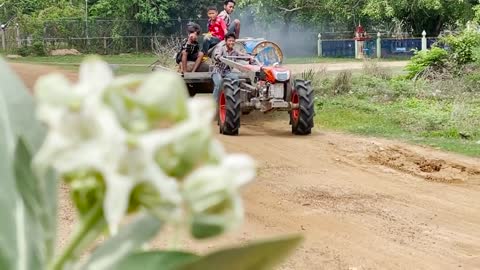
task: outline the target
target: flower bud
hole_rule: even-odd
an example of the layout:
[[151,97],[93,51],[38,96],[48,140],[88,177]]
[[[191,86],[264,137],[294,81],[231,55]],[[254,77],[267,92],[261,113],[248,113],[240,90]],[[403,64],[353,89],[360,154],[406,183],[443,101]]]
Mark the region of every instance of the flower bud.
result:
[[240,224],[243,219],[243,207],[239,192],[239,189],[253,179],[255,175],[255,170],[253,161],[246,156],[240,155],[232,155],[226,157],[224,161],[219,165],[207,165],[197,170],[187,177],[182,187],[182,193],[188,208],[192,215],[191,223],[193,236],[197,238],[206,238],[215,236]]
[[185,83],[182,78],[174,73],[168,72],[152,72],[139,87],[133,97],[135,101],[146,111],[150,121],[154,122],[158,119],[163,120],[167,119],[176,122],[182,121],[186,119],[188,115],[187,108],[187,91]]

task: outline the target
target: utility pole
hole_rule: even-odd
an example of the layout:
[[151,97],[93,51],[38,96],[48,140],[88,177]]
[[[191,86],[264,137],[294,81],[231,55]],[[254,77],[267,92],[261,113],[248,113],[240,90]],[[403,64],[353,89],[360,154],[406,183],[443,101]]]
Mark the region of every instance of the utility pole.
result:
[[88,0],[85,0],[85,33],[86,37],[87,45],[89,45],[89,41],[88,28]]

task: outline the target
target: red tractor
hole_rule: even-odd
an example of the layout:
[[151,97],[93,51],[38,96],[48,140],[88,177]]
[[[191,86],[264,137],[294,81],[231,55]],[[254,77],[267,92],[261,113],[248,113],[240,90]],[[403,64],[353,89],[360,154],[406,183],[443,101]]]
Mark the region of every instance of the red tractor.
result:
[[[241,114],[248,114],[254,110],[258,110],[262,112],[287,111],[289,114],[292,133],[296,135],[309,135],[314,125],[314,92],[310,81],[293,79],[290,70],[280,66],[284,56],[278,45],[272,42],[261,39],[238,39],[235,46],[237,50],[254,57],[254,64],[249,64],[249,60],[241,57],[222,58],[219,60],[231,67],[232,71],[238,73],[238,79],[225,78],[220,88],[218,110],[218,122],[220,133],[226,135],[238,135],[241,123]],[[209,67],[209,71],[185,73],[184,78],[191,96],[200,93],[213,93],[213,83]],[[216,46],[223,46],[222,42]]]

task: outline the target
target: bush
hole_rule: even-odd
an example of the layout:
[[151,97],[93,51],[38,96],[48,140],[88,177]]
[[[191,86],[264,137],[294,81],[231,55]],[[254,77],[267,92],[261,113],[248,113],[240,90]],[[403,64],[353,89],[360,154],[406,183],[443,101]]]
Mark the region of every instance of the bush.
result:
[[437,47],[433,47],[429,50],[416,52],[414,56],[412,57],[410,62],[406,65],[406,71],[408,71],[407,78],[410,79],[416,78],[418,76],[423,74],[427,69],[436,70],[440,70],[446,67],[446,62],[448,58],[448,52],[441,48]]
[[46,52],[44,44],[40,41],[37,41],[32,44],[31,53],[36,56],[46,56]]
[[23,47],[18,48],[16,52],[19,55],[23,57],[29,56],[31,53],[31,52],[30,48],[26,46],[21,46]]
[[352,89],[352,73],[349,71],[341,71],[336,77],[333,83],[333,91],[334,95],[350,93]]
[[456,35],[448,35],[440,38],[438,44],[448,48],[449,56],[449,60],[457,66],[459,66],[473,62],[477,60],[476,58],[475,49],[480,46],[480,33],[472,30],[463,30],[460,34]]

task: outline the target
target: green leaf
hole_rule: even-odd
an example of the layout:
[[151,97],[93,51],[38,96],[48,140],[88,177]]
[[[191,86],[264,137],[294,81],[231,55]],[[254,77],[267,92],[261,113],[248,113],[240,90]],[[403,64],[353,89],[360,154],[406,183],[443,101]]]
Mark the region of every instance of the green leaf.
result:
[[46,259],[47,244],[48,242],[47,237],[43,230],[44,227],[42,223],[48,228],[51,218],[45,215],[45,211],[41,205],[44,205],[43,201],[42,194],[38,188],[38,181],[31,169],[31,157],[30,153],[21,137],[19,137],[16,146],[14,164],[14,173],[16,186],[18,193],[22,200],[25,213],[30,220],[28,223],[29,237],[35,241],[29,241],[30,245],[38,256],[44,260]]
[[[24,139],[24,149],[30,149],[32,153],[38,149],[44,139],[45,131],[39,122],[35,119],[34,112],[35,106],[32,98],[25,87],[4,61],[0,58],[0,116],[0,161],[0,210],[0,231],[2,235],[0,242],[0,269],[40,269],[42,264],[46,259],[46,255],[41,247],[45,244],[41,241],[45,235],[44,230],[36,221],[35,217],[27,209],[29,207],[24,200],[17,190],[17,176],[14,169],[17,164],[23,163],[24,166],[30,166],[29,161],[19,157],[20,161],[15,161],[16,146],[19,136]],[[56,222],[56,212],[46,205],[43,209],[53,218],[51,224]],[[45,195],[51,200],[55,200],[56,189]],[[55,232],[55,228],[49,227],[48,231]],[[53,250],[54,243],[50,243]],[[26,173],[19,177],[25,177]]]
[[85,265],[82,269],[93,269],[97,270],[104,269],[118,269],[119,266],[116,266],[121,259],[138,249],[146,242],[155,237],[162,226],[162,223],[156,218],[150,215],[146,214],[137,218],[118,232],[115,236],[109,239],[96,250],[91,256]]
[[249,269],[262,270],[271,269],[285,259],[289,253],[293,251],[296,246],[301,242],[302,238],[303,237],[297,236],[284,237],[286,238],[273,239],[266,241],[260,241],[249,244],[243,247],[236,247],[224,249],[210,254],[180,268],[179,270],[198,270],[203,269],[230,270],[251,270]]
[[165,251],[163,252],[148,252],[136,253],[129,256],[120,262],[115,269],[120,270],[134,270],[138,269],[147,270],[175,270],[192,261],[196,260],[201,257],[194,254],[185,252],[177,251]]
[[2,112],[2,118],[5,118],[8,122],[8,132],[14,135],[9,141],[9,147],[12,154],[13,152],[16,140],[15,138],[21,136],[23,137],[28,148],[34,153],[39,149],[45,138],[46,130],[40,122],[35,117],[35,111],[36,107],[33,97],[23,83],[13,71],[9,67],[7,63],[0,58],[0,87],[0,99],[2,99],[6,106],[6,112]]
[[191,234],[197,239],[205,239],[213,237],[219,235],[226,229],[222,226],[214,224],[210,224],[203,222],[197,218],[194,218],[192,223],[191,230]]

